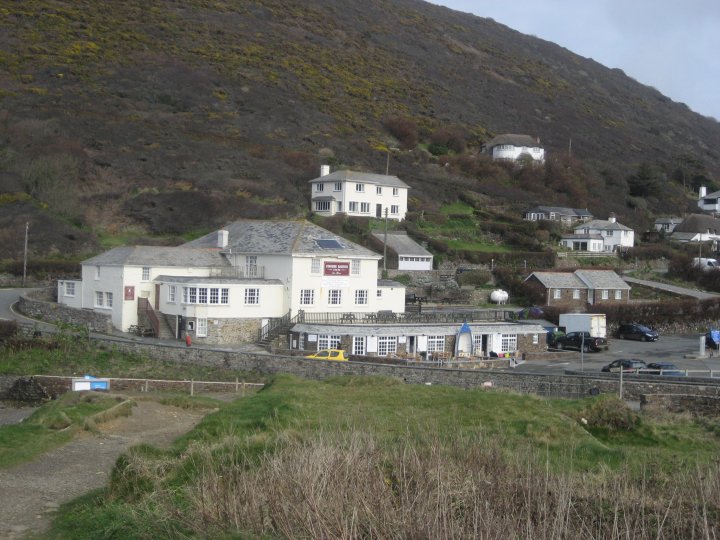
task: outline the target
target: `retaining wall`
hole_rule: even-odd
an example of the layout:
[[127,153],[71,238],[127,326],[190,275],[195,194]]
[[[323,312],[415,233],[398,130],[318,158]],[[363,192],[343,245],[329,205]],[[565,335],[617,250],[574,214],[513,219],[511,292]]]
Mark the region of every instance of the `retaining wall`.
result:
[[110,316],[87,309],[81,309],[73,308],[54,302],[33,298],[27,295],[20,295],[19,300],[18,307],[21,312],[29,317],[49,322],[69,323],[75,325],[88,327],[93,331],[105,333],[112,332],[113,328]]

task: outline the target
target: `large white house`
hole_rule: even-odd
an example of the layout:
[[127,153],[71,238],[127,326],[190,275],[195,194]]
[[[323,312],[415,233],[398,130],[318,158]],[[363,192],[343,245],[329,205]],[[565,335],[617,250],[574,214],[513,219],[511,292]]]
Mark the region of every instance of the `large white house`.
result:
[[545,149],[541,146],[539,138],[535,139],[528,135],[516,134],[503,134],[495,137],[482,146],[482,152],[491,156],[493,160],[517,161],[528,160],[534,163],[543,163],[545,159]]
[[61,280],[58,289],[58,302],[72,307],[90,309],[109,314],[114,327],[124,331],[144,320],[150,320],[159,336],[180,338],[186,334],[205,343],[233,343],[256,340],[257,333],[270,319],[301,313],[355,314],[385,312],[404,313],[405,287],[399,283],[378,279],[378,262],[381,256],[307,221],[246,221],[233,222],[223,229],[177,247],[155,247],[141,246],[116,248],[82,262],[82,280]]
[[321,176],[310,181],[311,189],[311,210],[319,215],[330,216],[340,213],[344,213],[350,216],[360,216],[381,218],[386,217],[399,221],[404,219],[407,212],[407,198],[409,186],[404,182],[395,176],[343,170],[330,173],[328,165],[323,165],[321,169]]
[[634,231],[630,228],[619,223],[613,215],[606,220],[593,220],[575,227],[574,234],[561,236],[561,245],[572,250],[600,252],[613,252],[629,248],[634,246]]

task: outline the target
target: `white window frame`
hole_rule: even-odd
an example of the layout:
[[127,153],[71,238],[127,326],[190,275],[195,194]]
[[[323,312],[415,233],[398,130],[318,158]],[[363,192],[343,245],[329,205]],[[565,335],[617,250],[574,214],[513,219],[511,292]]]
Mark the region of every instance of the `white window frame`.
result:
[[366,351],[366,338],[363,336],[355,336],[353,339],[353,343],[352,354],[357,355],[365,355]]
[[445,335],[428,335],[427,338],[427,352],[444,352],[445,348]]
[[334,191],[339,192],[337,191],[342,191],[342,182],[335,182],[334,185]]
[[602,289],[601,292],[601,299],[604,300],[608,300],[609,298],[609,290],[607,289]]
[[393,214],[398,214],[399,212],[399,205],[391,205],[390,209],[390,213]]
[[257,277],[258,274],[257,269],[257,255],[246,255],[245,258],[245,273],[246,277]]
[[142,267],[142,276],[141,280],[144,281],[149,281],[150,279],[150,267]]
[[574,289],[573,292],[573,299],[580,299],[580,289]]
[[260,288],[246,288],[244,294],[245,305],[260,305]]
[[104,307],[104,292],[102,291],[95,291],[95,307]]
[[324,192],[324,183],[320,182],[315,184],[315,191],[318,192]]
[[376,186],[376,193],[377,195],[381,195],[382,193],[382,187],[380,186]]
[[76,296],[75,295],[75,283],[73,282],[65,282],[64,287],[64,292],[65,296],[72,297]]
[[382,298],[382,291],[381,289],[377,289],[376,296],[378,298]]
[[205,287],[198,287],[198,291],[197,302],[199,304],[207,304],[208,302],[208,289]]
[[215,287],[209,289],[209,296],[208,298],[209,304],[219,304],[219,288]]
[[501,352],[506,353],[515,352],[517,349],[517,334],[501,334]]
[[367,305],[368,303],[368,290],[366,289],[360,289],[355,291],[355,304],[358,305]]
[[322,335],[318,335],[318,350],[327,349],[337,349],[340,347],[341,335],[324,335],[320,334]]
[[358,192],[364,192],[365,190],[365,185],[362,183],[356,183],[355,186],[355,191]]
[[615,300],[621,300],[622,298],[622,290],[617,289],[619,290],[615,290]]
[[350,201],[349,204],[348,211],[351,212],[358,212],[358,203],[354,201]]
[[311,261],[311,273],[314,274],[319,274],[321,271],[321,259],[319,258],[313,258]]
[[314,297],[315,289],[300,289],[300,305],[314,305]]
[[358,259],[352,259],[351,262],[351,275],[360,275],[360,271],[361,261]]
[[328,199],[323,201],[315,201],[315,210],[319,212],[325,212],[330,211],[331,207],[331,203]]
[[392,195],[395,196],[399,196],[399,188],[395,187],[393,188],[392,189]]
[[176,286],[174,285],[169,285],[168,288],[168,302],[171,303],[175,303],[176,301]]
[[397,351],[397,336],[377,336],[377,352],[379,356],[386,356],[390,354],[395,354]]
[[113,302],[114,298],[112,292],[105,292],[105,307],[110,308],[114,307],[113,306]]
[[222,288],[220,289],[221,299],[221,304],[229,304],[229,288]]
[[342,305],[342,289],[328,289],[328,305]]
[[554,289],[554,293],[553,298],[556,299],[561,299],[561,289]]
[[207,318],[196,318],[196,328],[195,335],[198,337],[207,337],[207,329],[208,327],[207,322]]
[[360,205],[360,213],[370,213],[370,203],[368,202],[361,202]]

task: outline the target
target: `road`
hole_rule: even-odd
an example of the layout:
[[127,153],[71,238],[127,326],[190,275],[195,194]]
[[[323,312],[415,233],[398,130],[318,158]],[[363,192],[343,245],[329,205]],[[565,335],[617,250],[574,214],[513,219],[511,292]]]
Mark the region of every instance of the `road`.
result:
[[41,322],[34,319],[28,318],[17,312],[13,311],[13,306],[19,299],[20,295],[24,292],[34,290],[32,289],[24,289],[17,288],[13,289],[0,289],[0,319],[14,320],[31,324],[36,325],[39,330],[43,332],[52,332],[56,331],[56,327],[50,324]]

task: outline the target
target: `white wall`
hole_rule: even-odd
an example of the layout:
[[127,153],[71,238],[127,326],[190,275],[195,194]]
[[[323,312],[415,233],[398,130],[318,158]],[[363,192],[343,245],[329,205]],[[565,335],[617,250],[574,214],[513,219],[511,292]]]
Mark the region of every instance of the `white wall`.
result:
[[[323,215],[333,215],[338,212],[343,212],[353,216],[377,217],[377,203],[382,206],[381,214],[383,218],[387,207],[389,219],[403,220],[407,212],[407,202],[408,188],[386,186],[375,184],[352,181],[341,181],[342,187],[341,191],[335,191],[335,182],[331,180],[311,182],[311,197],[334,197],[336,201],[330,201],[330,211],[318,211],[315,207],[315,200],[311,200],[311,211]],[[356,191],[356,184],[363,184],[364,191],[360,192]],[[316,186],[320,183],[324,184],[323,192],[318,192]],[[363,213],[361,203],[368,203],[368,210]],[[350,203],[356,203],[356,209],[350,210]],[[392,206],[397,206],[397,212],[392,212]],[[393,195],[393,189],[397,189],[398,195]],[[337,201],[341,201],[340,209],[337,208]],[[376,193],[379,186],[382,193]]]
[[[58,303],[74,308],[82,308],[82,280],[58,280],[58,289],[57,293]],[[68,283],[76,289],[73,295],[66,294]]]
[[405,294],[406,290],[405,286],[393,287],[382,286],[377,288],[381,295],[376,298],[377,302],[377,311],[386,310],[390,310],[395,313],[404,313],[405,307]]
[[[433,256],[420,256],[400,255],[398,258],[398,270],[419,270],[424,271],[433,269]],[[408,260],[410,259],[422,259],[420,260]]]
[[522,147],[511,145],[497,145],[492,148],[492,155],[493,159],[506,160],[516,160],[524,153],[530,154],[534,161],[538,161],[540,162],[544,161],[544,149],[537,147]]

